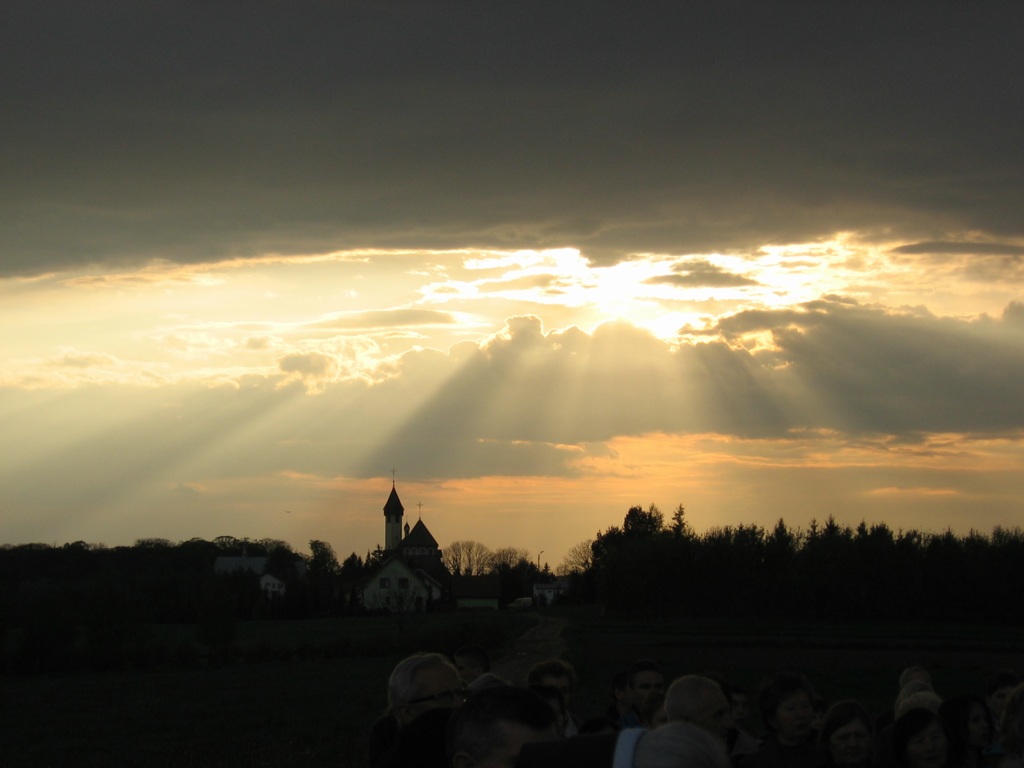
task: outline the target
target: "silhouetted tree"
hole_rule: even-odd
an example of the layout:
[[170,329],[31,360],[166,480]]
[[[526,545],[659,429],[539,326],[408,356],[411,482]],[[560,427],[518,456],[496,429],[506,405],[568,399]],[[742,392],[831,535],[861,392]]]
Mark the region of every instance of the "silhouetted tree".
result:
[[493,571],[499,568],[510,568],[514,567],[521,561],[529,561],[530,557],[529,552],[525,549],[513,547],[505,547],[494,551],[491,556],[490,563],[490,570]]
[[284,582],[289,587],[295,584],[298,576],[296,565],[302,561],[302,557],[293,551],[290,546],[283,542],[275,542],[273,547],[266,553],[267,560],[265,571]]
[[367,570],[363,562],[354,551],[342,563],[339,572],[339,577],[342,594],[343,610],[350,613],[359,609],[361,592],[360,587],[367,574]]
[[442,561],[452,574],[471,576],[484,574],[490,570],[493,554],[489,548],[478,542],[465,540],[452,542],[442,552]]
[[307,563],[307,581],[309,585],[311,599],[318,613],[323,614],[329,614],[337,611],[340,593],[340,566],[333,548],[329,543],[318,540],[311,540],[309,544],[311,553]]
[[677,508],[673,514],[670,529],[674,536],[681,539],[694,539],[694,531],[685,518],[685,510],[682,504],[679,504]]
[[682,546],[682,540],[665,528],[663,514],[653,503],[647,510],[637,505],[627,511],[621,528],[613,526],[597,536],[592,545],[596,589],[600,599],[615,609],[637,611],[669,611],[678,605],[685,593],[691,562],[691,552]]
[[384,561],[385,552],[382,547],[378,544],[375,549],[367,553],[365,560],[366,569],[372,569]]
[[533,584],[538,580],[538,569],[526,550],[512,547],[505,547],[497,550],[493,553],[489,572],[499,575],[501,605],[504,605],[519,597],[531,596]]
[[568,549],[558,570],[558,574],[564,576],[575,573],[584,573],[592,568],[594,557],[592,539],[586,539],[573,545]]
[[622,527],[623,533],[628,537],[639,537],[656,535],[664,530],[664,516],[653,502],[646,511],[638,506],[631,507],[627,512]]

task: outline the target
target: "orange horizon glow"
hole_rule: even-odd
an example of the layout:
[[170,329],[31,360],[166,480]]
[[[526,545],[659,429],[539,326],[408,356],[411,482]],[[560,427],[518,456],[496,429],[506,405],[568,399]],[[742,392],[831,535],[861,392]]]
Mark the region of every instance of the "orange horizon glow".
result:
[[[7,456],[7,542],[73,540],[125,544],[138,538],[267,537],[289,541],[299,552],[310,538],[330,541],[339,552],[370,552],[383,538],[381,510],[391,483],[374,462],[398,466],[398,488],[408,514],[418,506],[440,545],[465,539],[545,553],[554,568],[570,546],[620,522],[629,506],[655,504],[668,516],[682,503],[695,530],[742,523],[769,526],[781,517],[796,528],[833,515],[843,525],[884,521],[895,527],[966,530],[1013,524],[1020,497],[1021,434],[844,429],[830,412],[837,404],[786,357],[798,353],[831,377],[845,362],[831,359],[821,327],[892,328],[941,341],[947,331],[998,341],[1020,331],[998,318],[1015,300],[1017,285],[971,284],[953,269],[923,274],[908,256],[892,257],[895,244],[863,244],[850,232],[825,242],[762,247],[748,253],[642,254],[608,267],[590,263],[579,251],[373,250],[235,259],[188,266],[168,263],[0,280],[5,357],[0,363],[0,412],[9,415],[16,454]],[[56,461],[65,467],[69,491],[34,494],[32,481]],[[110,450],[111,463],[97,473],[86,456],[93,450]],[[926,312],[903,299],[914,291],[929,305]],[[786,421],[833,426],[779,429]],[[677,429],[650,429],[659,421]]]

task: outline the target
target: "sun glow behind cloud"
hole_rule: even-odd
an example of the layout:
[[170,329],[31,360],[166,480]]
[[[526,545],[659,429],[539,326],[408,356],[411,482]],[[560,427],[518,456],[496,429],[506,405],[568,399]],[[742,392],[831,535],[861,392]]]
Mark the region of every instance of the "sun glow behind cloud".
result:
[[833,275],[832,284],[843,285],[830,266],[846,257],[828,245],[768,248],[753,257],[735,254],[701,254],[684,257],[659,254],[640,254],[611,266],[591,265],[578,250],[526,251],[466,259],[463,265],[471,278],[438,282],[423,288],[424,302],[506,301],[572,311],[574,324],[589,332],[601,323],[623,319],[664,339],[674,339],[681,327],[710,325],[722,313],[750,306],[786,306],[821,296],[822,275]]
[[[228,261],[201,265],[152,264],[141,269],[106,273],[82,273],[0,283],[7,330],[3,337],[8,356],[0,373],[5,381],[67,382],[211,375],[211,370],[269,372],[284,355],[323,353],[346,360],[338,370],[372,376],[371,370],[416,346],[444,349],[465,340],[474,341],[500,328],[507,316],[528,312],[542,314],[548,329],[578,327],[589,333],[603,323],[622,319],[668,340],[677,340],[680,329],[692,331],[713,327],[720,317],[745,310],[790,307],[835,294],[872,303],[894,290],[925,292],[934,300],[933,311],[984,301],[983,311],[998,313],[1008,296],[994,280],[965,282],[965,260],[950,256],[940,268],[921,274],[919,257],[893,253],[893,246],[859,243],[852,234],[840,234],[826,242],[782,246],[766,245],[750,253],[640,254],[610,266],[593,265],[576,248],[541,251],[357,251]],[[48,311],[37,311],[42,300]]]
[[[50,386],[120,382],[153,385],[163,381],[205,379],[214,384],[249,373],[265,376],[283,372],[316,388],[347,376],[376,381],[396,358],[417,347],[446,350],[463,341],[476,342],[501,328],[506,317],[526,312],[541,315],[548,329],[577,327],[590,334],[603,323],[624,320],[672,343],[713,338],[719,319],[742,311],[794,307],[830,294],[868,302],[889,298],[886,291],[924,291],[939,308],[961,309],[969,301],[996,315],[1009,295],[994,280],[965,282],[965,259],[948,255],[940,268],[921,273],[921,257],[900,252],[891,244],[862,243],[854,234],[841,233],[826,241],[782,246],[766,245],[750,253],[639,254],[610,266],[595,265],[574,248],[540,251],[416,250],[363,250],[182,265],[163,262],[120,272],[88,272],[0,282],[6,331],[2,337],[7,356],[0,366],[0,381],[15,385]],[[733,339],[753,352],[772,348],[772,335],[756,331]]]
[[[49,490],[46,510],[76,504],[84,510],[69,537],[90,539],[90,524],[130,530],[135,509],[144,507],[170,514],[160,531],[138,523],[137,535],[174,535],[174,518],[194,536],[266,524],[261,535],[327,537],[318,527],[343,519],[372,538],[377,521],[330,513],[345,492],[376,510],[370,474],[422,464],[408,484],[453,522],[482,494],[509,494],[493,507],[505,522],[481,520],[479,539],[504,536],[549,513],[526,511],[539,495],[564,503],[560,544],[531,538],[511,543],[555,552],[594,532],[596,503],[607,526],[632,503],[687,504],[698,527],[718,521],[787,516],[794,507],[857,515],[859,509],[916,510],[917,517],[952,524],[969,498],[994,522],[1014,497],[1020,446],[1014,441],[987,443],[952,433],[902,442],[886,436],[851,437],[839,428],[787,432],[781,423],[847,424],[831,412],[845,403],[828,378],[830,345],[889,327],[928,341],[944,324],[935,312],[954,310],[953,341],[977,331],[979,340],[1013,335],[1014,274],[970,269],[968,256],[945,255],[938,269],[920,270],[935,258],[840,234],[826,241],[701,254],[638,254],[609,266],[590,261],[578,250],[368,250],[190,265],[154,264],[135,270],[71,273],[0,282],[1,383],[12,391],[36,391],[6,423],[25,448],[7,469],[42,482],[52,462],[78,466],[83,450],[116,456],[117,466],[93,468],[72,496]],[[851,348],[869,370],[890,339]],[[918,290],[929,302],[891,300]],[[55,423],[45,435],[32,435],[42,420]],[[62,530],[55,510],[51,530]]]

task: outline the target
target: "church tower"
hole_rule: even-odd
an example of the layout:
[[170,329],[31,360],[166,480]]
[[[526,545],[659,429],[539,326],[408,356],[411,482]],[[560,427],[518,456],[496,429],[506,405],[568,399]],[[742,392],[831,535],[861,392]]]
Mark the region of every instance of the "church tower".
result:
[[385,543],[384,550],[389,551],[396,551],[403,537],[402,521],[404,510],[399,498],[393,480],[393,486],[391,492],[383,509],[386,521],[385,528]]

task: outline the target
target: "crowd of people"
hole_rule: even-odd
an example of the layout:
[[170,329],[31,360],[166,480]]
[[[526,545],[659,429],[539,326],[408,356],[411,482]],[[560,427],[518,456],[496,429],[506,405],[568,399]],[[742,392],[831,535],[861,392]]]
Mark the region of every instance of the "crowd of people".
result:
[[744,689],[712,676],[686,675],[669,682],[659,664],[640,659],[613,679],[611,705],[597,717],[582,718],[573,710],[572,698],[578,682],[574,668],[562,659],[545,660],[529,669],[525,685],[515,685],[491,672],[487,653],[478,646],[459,648],[451,657],[438,653],[417,653],[397,663],[388,682],[388,711],[373,724],[369,734],[370,768],[600,768],[1024,768],[1024,684],[1012,670],[993,674],[980,691],[943,697],[934,690],[928,669],[908,666],[898,678],[893,709],[873,714],[860,702],[849,698],[829,704],[821,699],[803,674],[783,671],[766,680],[756,693],[756,713]]

